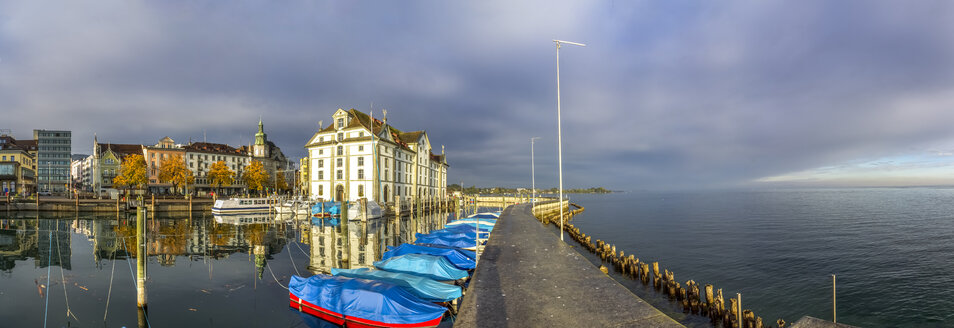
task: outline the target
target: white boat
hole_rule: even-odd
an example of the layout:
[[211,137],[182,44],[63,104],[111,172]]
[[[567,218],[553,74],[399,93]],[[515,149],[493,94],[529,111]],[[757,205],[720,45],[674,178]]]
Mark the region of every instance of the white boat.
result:
[[361,211],[360,201],[356,201],[349,204],[348,211],[348,219],[351,220],[372,219],[379,218],[383,216],[383,211],[381,207],[374,201],[368,200],[365,212],[363,214]]
[[297,200],[290,200],[280,205],[276,205],[275,209],[277,213],[310,216],[311,212],[311,206],[313,205],[308,202]]
[[219,214],[251,213],[269,212],[269,198],[233,198],[225,200],[216,200],[212,208],[212,214]]
[[244,214],[221,215],[213,215],[215,222],[221,224],[243,225],[252,224],[268,224],[288,221],[291,218],[286,215],[262,213],[242,213]]

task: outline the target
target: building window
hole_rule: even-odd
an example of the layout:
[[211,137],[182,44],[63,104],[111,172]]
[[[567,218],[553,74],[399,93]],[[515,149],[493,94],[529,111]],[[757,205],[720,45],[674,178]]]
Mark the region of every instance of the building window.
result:
[[319,160],[318,163],[318,168],[323,168],[323,160]]
[[319,196],[323,195],[323,185],[319,185],[318,188],[318,194]]
[[358,188],[358,197],[364,197],[364,187],[363,185],[359,185]]
[[363,169],[359,169],[358,172],[358,179],[360,180],[364,179],[364,171]]
[[344,119],[342,118],[338,118],[337,121],[337,128],[340,129],[344,127]]
[[336,161],[336,167],[342,167],[343,165],[343,160],[342,158],[338,158]]
[[343,177],[343,171],[341,170],[337,170],[336,177],[338,179],[342,179]]
[[359,137],[363,137],[364,135],[363,131],[359,132]]
[[339,142],[343,140],[344,138],[344,137],[343,133],[338,133],[337,135],[337,139]]
[[343,155],[343,146],[338,146],[337,149],[337,155],[339,156]]
[[358,151],[364,151],[364,147],[363,145],[359,145],[358,147]]
[[323,173],[323,171],[318,171],[318,180],[324,180]]
[[364,166],[364,157],[358,157],[357,160],[357,166]]

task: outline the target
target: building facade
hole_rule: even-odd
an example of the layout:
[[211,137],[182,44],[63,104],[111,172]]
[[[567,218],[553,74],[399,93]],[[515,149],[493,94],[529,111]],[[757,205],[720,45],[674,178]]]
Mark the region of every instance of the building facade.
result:
[[152,193],[169,194],[174,192],[172,183],[160,182],[159,175],[160,169],[164,161],[168,160],[175,156],[181,157],[187,164],[185,150],[181,145],[175,144],[174,140],[167,136],[158,141],[158,143],[152,146],[143,146],[143,155],[147,166],[148,188]]
[[37,163],[37,185],[38,191],[54,194],[64,194],[70,180],[69,174],[71,159],[71,131],[63,130],[34,130],[33,134],[37,149],[36,159]]
[[[223,144],[219,144],[203,142],[197,142],[185,146],[186,165],[192,171],[195,178],[195,188],[198,193],[206,193],[214,191],[226,194],[233,194],[244,190],[245,186],[241,178],[245,168],[250,162],[249,156],[242,150]],[[235,173],[233,183],[229,185],[213,186],[213,182],[209,175],[210,169],[214,163],[222,161],[231,171]]]
[[251,159],[262,163],[264,168],[270,178],[266,184],[268,189],[274,191],[277,186],[277,175],[282,174],[286,184],[290,189],[294,184],[294,174],[293,165],[290,164],[280,148],[276,146],[273,142],[268,140],[267,135],[264,131],[263,123],[260,119],[257,132],[254,136],[256,142],[248,147],[242,147],[238,149],[247,152]]
[[337,201],[365,198],[378,202],[392,202],[398,198],[405,202],[420,198],[446,197],[446,180],[448,165],[442,149],[440,156],[434,154],[426,131],[403,132],[387,124],[386,116],[379,120],[354,109],[348,110],[338,109],[333,116],[333,124],[318,131],[306,144],[309,162],[308,169],[310,198]]
[[34,193],[36,189],[35,159],[31,151],[32,141],[22,145],[15,139],[7,135],[0,135],[0,196],[11,195],[26,195]]

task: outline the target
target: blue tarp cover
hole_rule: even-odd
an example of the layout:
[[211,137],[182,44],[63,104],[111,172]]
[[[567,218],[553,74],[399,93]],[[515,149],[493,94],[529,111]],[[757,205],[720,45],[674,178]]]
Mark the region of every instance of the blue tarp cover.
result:
[[443,247],[432,247],[408,244],[403,244],[399,246],[391,248],[381,256],[383,261],[392,257],[408,254],[420,254],[442,256],[450,262],[457,268],[465,270],[471,270],[475,268],[475,260],[476,254],[472,251],[457,248]]
[[368,268],[348,269],[343,269],[331,268],[331,274],[335,276],[343,276],[348,277],[383,281],[397,285],[401,287],[424,300],[435,302],[445,302],[454,300],[462,296],[462,291],[461,287],[455,285],[443,283],[429,278],[404,273],[376,270]]
[[384,260],[374,262],[374,266],[378,269],[393,272],[398,272],[427,277],[435,280],[444,281],[462,279],[468,276],[466,271],[458,269],[445,258],[441,256],[418,254],[404,254],[406,255],[397,256]]
[[[469,231],[471,232],[476,230],[476,224],[475,226],[471,226],[464,224],[459,224],[457,225],[451,225],[447,226],[443,229],[437,230],[440,231],[459,231],[457,232],[465,231],[463,232]],[[487,233],[491,231],[491,229],[482,228],[481,227],[480,232],[485,233]]]
[[[474,227],[478,227],[478,223],[475,221],[469,221],[460,220],[447,223],[447,227],[453,227],[459,225],[469,226]],[[487,220],[481,220],[479,226],[481,230],[492,231],[494,227],[494,223],[488,223]]]
[[319,274],[306,278],[293,275],[289,283],[289,290],[291,294],[322,308],[348,316],[392,324],[411,324],[433,320],[442,316],[446,308],[437,305],[419,298],[396,285],[384,282],[369,280]]
[[[475,239],[477,236],[476,232],[472,231],[465,231],[445,230],[436,230],[426,234],[418,233],[415,234],[415,238],[420,238],[424,236],[439,236],[445,238],[464,238]],[[489,233],[483,232],[479,234],[481,239],[486,239],[489,237]],[[467,227],[466,224],[462,226]]]
[[495,219],[499,218],[500,213],[495,213],[486,212],[482,213],[478,213],[467,216],[467,218],[472,218],[491,219]]
[[340,215],[340,205],[336,202],[319,202],[312,206],[311,211],[312,215],[322,213],[327,213],[333,215]]
[[472,248],[476,247],[476,242],[473,237],[460,236],[434,235],[422,235],[416,239],[415,244],[430,244],[454,247],[463,248]]
[[339,218],[332,218],[326,217],[322,218],[316,217],[311,217],[312,225],[317,226],[322,226],[324,225],[329,226],[338,226],[339,224]]

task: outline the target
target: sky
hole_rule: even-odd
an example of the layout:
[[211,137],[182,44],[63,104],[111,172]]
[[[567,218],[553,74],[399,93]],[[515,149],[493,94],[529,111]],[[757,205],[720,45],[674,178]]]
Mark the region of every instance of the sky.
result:
[[425,130],[436,152],[444,145],[450,166],[448,183],[483,186],[527,187],[531,180],[531,137],[539,137],[532,150],[537,187],[558,186],[556,39],[585,43],[586,47],[564,45],[559,52],[564,186],[570,188],[600,186],[620,190],[803,186],[895,186],[954,185],[954,2],[946,1],[378,1],[174,1],[108,0],[63,2],[0,0],[0,129],[10,129],[16,138],[31,138],[33,129],[73,130],[73,153],[90,153],[94,133],[102,143],[154,144],[166,135],[181,143],[203,140],[237,146],[251,143],[261,117],[269,138],[292,160],[305,156],[304,143],[339,108],[388,114],[388,122],[402,131]]

